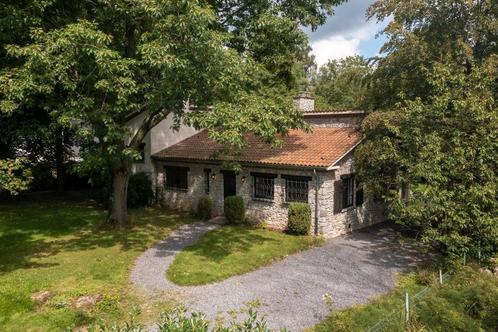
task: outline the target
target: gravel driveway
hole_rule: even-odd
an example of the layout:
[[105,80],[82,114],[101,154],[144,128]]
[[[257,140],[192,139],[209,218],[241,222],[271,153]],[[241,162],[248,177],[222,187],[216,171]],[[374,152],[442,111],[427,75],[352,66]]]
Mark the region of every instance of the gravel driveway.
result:
[[315,324],[327,316],[328,309],[322,295],[330,294],[336,307],[341,308],[366,302],[376,295],[391,290],[394,285],[396,272],[411,268],[420,258],[415,249],[409,246],[402,247],[395,239],[394,231],[385,225],[373,227],[329,240],[322,246],[293,255],[273,264],[240,276],[235,276],[220,282],[203,286],[183,287],[175,285],[166,279],[165,272],[177,253],[183,248],[196,242],[206,232],[220,226],[212,223],[196,223],[182,226],[155,247],[148,250],[139,257],[131,274],[131,280],[135,287],[148,297],[156,299],[163,297],[175,298],[193,310],[204,312],[212,320],[224,317],[225,322],[230,320],[229,312],[239,311],[237,319],[243,320],[248,303],[259,304],[258,313],[265,315],[271,328],[286,327],[292,331],[301,331]]

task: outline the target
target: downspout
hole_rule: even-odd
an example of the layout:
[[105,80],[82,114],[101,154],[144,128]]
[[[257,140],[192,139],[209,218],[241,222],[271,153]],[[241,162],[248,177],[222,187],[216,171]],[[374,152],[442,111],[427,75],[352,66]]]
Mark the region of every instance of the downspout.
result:
[[318,209],[318,198],[319,182],[319,178],[315,168],[314,170],[313,168],[313,172],[315,176],[315,212],[314,223],[315,227],[314,228],[314,233],[316,237],[318,234]]

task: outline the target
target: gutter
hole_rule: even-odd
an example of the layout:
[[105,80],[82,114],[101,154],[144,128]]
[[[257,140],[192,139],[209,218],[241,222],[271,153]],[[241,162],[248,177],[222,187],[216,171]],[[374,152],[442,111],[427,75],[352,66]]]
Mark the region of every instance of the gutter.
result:
[[318,215],[318,210],[319,212],[318,206],[318,202],[319,180],[319,176],[315,169],[313,169],[313,172],[315,176],[315,214],[314,223],[315,227],[314,228],[314,232],[315,236],[318,236],[318,220],[319,222]]
[[220,165],[224,162],[236,162],[242,166],[258,168],[271,168],[284,169],[307,170],[329,171],[340,168],[337,166],[333,167],[329,166],[307,166],[284,164],[260,163],[255,162],[233,161],[225,161],[209,159],[197,159],[179,158],[169,157],[151,156],[151,160],[155,161],[170,162],[195,163],[193,164],[203,164]]

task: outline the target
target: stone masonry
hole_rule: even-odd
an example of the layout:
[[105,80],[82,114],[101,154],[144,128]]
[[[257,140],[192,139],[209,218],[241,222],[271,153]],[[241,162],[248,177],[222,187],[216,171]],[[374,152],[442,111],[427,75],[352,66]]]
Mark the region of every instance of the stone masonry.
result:
[[[360,207],[352,207],[338,211],[334,211],[334,200],[342,198],[335,188],[335,182],[339,180],[341,175],[354,173],[351,155],[347,155],[339,164],[339,169],[329,171],[317,170],[315,175],[312,170],[300,170],[277,168],[243,167],[236,177],[236,185],[237,195],[243,197],[246,207],[247,215],[251,220],[263,222],[270,228],[281,230],[285,230],[287,226],[287,216],[289,203],[285,202],[285,181],[280,175],[295,175],[308,176],[312,178],[308,185],[308,200],[312,213],[311,219],[312,233],[314,233],[315,215],[315,186],[316,176],[318,176],[318,233],[326,237],[333,237],[383,220],[381,207],[377,205],[367,198]],[[167,162],[156,162],[157,180],[157,187],[161,189],[161,200],[164,205],[172,208],[190,211],[194,211],[200,198],[207,195],[213,200],[214,215],[223,215],[223,176],[221,172],[222,168],[219,164]],[[278,174],[274,181],[274,200],[253,199],[253,179],[251,172]],[[188,167],[188,189],[184,191],[164,189],[164,166],[173,166]],[[209,177],[210,185],[209,193],[206,193],[206,176],[205,169],[210,169]]]

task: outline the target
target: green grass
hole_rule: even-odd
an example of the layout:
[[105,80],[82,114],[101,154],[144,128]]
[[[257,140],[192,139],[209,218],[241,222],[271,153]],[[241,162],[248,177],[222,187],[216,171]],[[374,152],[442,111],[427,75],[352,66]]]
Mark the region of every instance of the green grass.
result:
[[[433,270],[425,270],[401,275],[396,289],[391,293],[378,297],[365,305],[361,305],[338,311],[332,310],[331,314],[322,322],[314,327],[313,331],[319,332],[332,331],[365,331],[395,311],[397,312],[388,323],[382,324],[377,331],[496,331],[498,327],[498,278],[479,273],[475,267],[459,267],[451,277],[449,281],[442,286],[437,284],[437,273]],[[412,300],[411,319],[407,326],[404,322],[404,311],[399,309],[404,307],[405,291],[412,296],[420,291],[426,283],[430,283],[430,287],[426,294],[418,301]]]
[[[42,199],[23,200],[0,203],[0,330],[37,331],[51,331],[64,330],[69,326],[78,326],[90,323],[97,317],[112,320],[122,320],[135,304],[141,304],[140,298],[131,292],[128,285],[128,275],[134,261],[139,254],[180,225],[192,221],[183,216],[155,209],[143,209],[132,212],[131,217],[134,227],[126,230],[103,230],[98,226],[106,219],[105,211],[90,201],[46,198]],[[105,299],[89,312],[77,310],[72,305],[78,296],[86,294],[103,294]],[[42,290],[50,290],[54,295],[44,306],[38,306],[30,300],[30,294]]]
[[170,280],[179,285],[200,285],[220,281],[232,276],[242,274],[256,269],[291,254],[304,250],[321,243],[321,239],[305,236],[297,236],[261,229],[255,229],[242,226],[225,226],[205,234],[197,244],[186,248],[177,256],[167,272],[167,276]]

